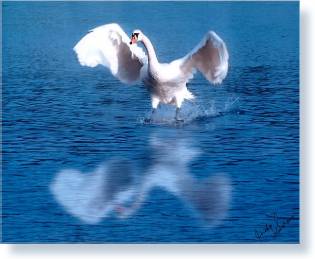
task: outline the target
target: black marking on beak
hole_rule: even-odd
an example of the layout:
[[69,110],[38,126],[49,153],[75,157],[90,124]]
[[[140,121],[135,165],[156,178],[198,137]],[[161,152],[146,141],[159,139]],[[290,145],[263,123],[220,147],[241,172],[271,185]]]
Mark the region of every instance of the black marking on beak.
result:
[[135,39],[136,40],[137,40],[139,35],[139,33],[132,33],[131,37],[130,46],[133,42],[131,41]]

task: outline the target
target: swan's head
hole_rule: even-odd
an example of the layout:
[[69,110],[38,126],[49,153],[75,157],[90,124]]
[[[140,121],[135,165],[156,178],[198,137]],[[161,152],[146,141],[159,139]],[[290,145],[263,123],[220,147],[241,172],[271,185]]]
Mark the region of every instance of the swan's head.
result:
[[142,41],[142,37],[143,33],[139,30],[134,30],[131,36],[130,43],[130,45],[133,44],[137,43],[138,41]]

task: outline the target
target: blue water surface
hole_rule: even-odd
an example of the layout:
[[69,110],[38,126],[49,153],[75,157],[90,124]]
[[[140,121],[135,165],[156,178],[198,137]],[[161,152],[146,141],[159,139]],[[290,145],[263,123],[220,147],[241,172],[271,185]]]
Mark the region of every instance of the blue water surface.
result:
[[[3,159],[2,163],[3,243],[75,243],[132,242],[141,243],[170,242],[207,243],[299,243],[299,2],[62,2],[3,2],[3,28],[2,145]],[[200,73],[187,85],[197,98],[195,102],[185,102],[181,112],[184,122],[174,124],[175,107],[162,106],[151,123],[144,122],[150,115],[151,104],[148,93],[142,85],[127,86],[117,80],[104,67],[90,68],[80,66],[72,49],[89,29],[111,22],[118,22],[128,35],[138,27],[153,41],[160,62],[167,62],[183,56],[197,44],[208,30],[213,30],[226,42],[230,56],[229,74],[221,86],[212,86]]]

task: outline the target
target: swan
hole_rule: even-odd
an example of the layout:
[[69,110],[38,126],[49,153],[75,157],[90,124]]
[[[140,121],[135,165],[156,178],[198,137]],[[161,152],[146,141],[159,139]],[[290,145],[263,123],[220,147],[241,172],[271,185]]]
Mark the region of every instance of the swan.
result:
[[[200,71],[205,77],[209,81],[214,84],[220,84],[227,74],[228,70],[228,63],[229,55],[224,41],[213,31],[209,31],[195,48],[185,56],[168,63],[161,63],[159,62],[153,45],[147,36],[139,29],[132,31],[131,40],[118,24],[113,23],[100,26],[93,29],[78,42],[73,49],[77,55],[78,61],[82,66],[95,67],[98,65],[102,65],[109,69],[113,75],[122,82],[130,85],[142,82],[147,89],[151,97],[152,113],[151,118],[157,109],[160,103],[175,105],[176,109],[175,120],[180,121],[179,115],[180,109],[184,100],[190,100],[194,99],[194,95],[187,89],[187,82],[192,79],[196,70]],[[137,46],[138,41],[142,43],[146,52],[141,47]]]

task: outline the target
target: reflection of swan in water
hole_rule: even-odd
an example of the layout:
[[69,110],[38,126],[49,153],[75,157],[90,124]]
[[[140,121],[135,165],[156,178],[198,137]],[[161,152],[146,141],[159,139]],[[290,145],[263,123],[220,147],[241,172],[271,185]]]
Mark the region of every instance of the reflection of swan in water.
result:
[[127,218],[135,214],[144,204],[153,188],[160,188],[171,193],[177,197],[208,225],[216,225],[224,218],[229,206],[230,195],[231,189],[229,180],[226,175],[212,175],[205,179],[198,179],[189,172],[188,164],[196,158],[200,153],[200,151],[192,147],[185,141],[176,140],[167,142],[165,139],[151,138],[150,145],[152,149],[152,165],[149,166],[142,175],[136,173],[134,165],[125,159],[114,159],[98,167],[94,172],[86,174],[73,170],[64,170],[59,172],[51,186],[51,190],[58,202],[63,205],[66,210],[86,223],[95,224],[101,221],[103,217],[116,216],[119,218]]
[[134,186],[136,186],[136,176],[133,165],[127,159],[112,159],[112,160],[102,164],[93,172],[89,173],[85,173],[75,170],[63,170],[58,173],[50,187],[57,201],[71,214],[79,218],[86,223],[95,224],[99,222],[104,217],[110,216],[112,212],[116,209],[119,204],[123,204],[132,200],[135,193]]

